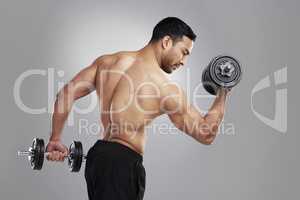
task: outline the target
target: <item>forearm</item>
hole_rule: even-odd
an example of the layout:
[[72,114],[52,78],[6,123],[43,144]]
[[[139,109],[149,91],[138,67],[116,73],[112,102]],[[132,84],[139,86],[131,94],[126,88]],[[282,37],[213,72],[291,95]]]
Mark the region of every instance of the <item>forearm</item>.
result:
[[71,95],[64,89],[63,91],[58,94],[55,103],[54,108],[54,112],[52,116],[52,129],[51,133],[50,140],[60,140],[64,126],[72,107],[74,101]]
[[207,129],[208,129],[209,135],[208,140],[213,140],[215,137],[218,131],[220,125],[223,119],[225,111],[225,104],[227,95],[227,91],[224,89],[220,89],[212,105],[207,113],[204,117],[205,124]]
[[[190,124],[190,127],[194,127],[194,123],[196,122],[196,129],[193,128],[188,131],[192,137],[202,144],[206,144],[208,145],[212,143],[215,138],[219,128],[219,126],[223,118],[225,109],[225,103],[227,92],[225,91],[219,91],[219,92],[214,101],[208,112],[205,116],[201,116],[200,114],[196,115],[198,113],[196,112],[191,112],[194,114],[190,117],[192,117],[189,121],[191,122],[185,124]],[[197,119],[199,120],[194,120]]]

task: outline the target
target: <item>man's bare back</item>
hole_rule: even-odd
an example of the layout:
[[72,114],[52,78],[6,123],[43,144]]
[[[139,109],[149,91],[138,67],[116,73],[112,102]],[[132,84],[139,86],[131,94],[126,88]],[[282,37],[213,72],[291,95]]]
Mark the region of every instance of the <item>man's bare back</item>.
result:
[[96,89],[99,100],[102,106],[101,111],[101,120],[106,131],[103,139],[108,140],[117,141],[128,146],[141,154],[145,153],[144,152],[146,140],[145,126],[147,125],[156,117],[163,114],[161,106],[162,87],[168,83],[170,83],[163,71],[152,59],[147,58],[147,56],[138,52],[122,52],[111,55],[105,56],[99,59],[98,66]]

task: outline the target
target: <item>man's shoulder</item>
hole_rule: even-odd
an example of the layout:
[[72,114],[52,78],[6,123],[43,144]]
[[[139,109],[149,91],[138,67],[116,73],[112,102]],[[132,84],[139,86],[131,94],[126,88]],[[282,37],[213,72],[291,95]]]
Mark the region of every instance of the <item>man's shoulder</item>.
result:
[[95,62],[99,65],[111,66],[114,65],[114,66],[119,65],[127,65],[135,61],[136,57],[134,53],[132,52],[131,52],[122,51],[111,54],[106,54],[98,57]]

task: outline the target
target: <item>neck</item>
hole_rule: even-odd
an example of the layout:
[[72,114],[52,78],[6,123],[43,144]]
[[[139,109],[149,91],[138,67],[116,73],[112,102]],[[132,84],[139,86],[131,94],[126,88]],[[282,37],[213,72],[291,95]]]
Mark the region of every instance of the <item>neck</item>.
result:
[[161,54],[161,48],[160,50],[158,42],[154,43],[150,43],[148,44],[144,47],[138,51],[140,55],[141,55],[146,59],[152,60],[153,62],[159,66],[161,66],[162,63],[160,62],[162,61]]

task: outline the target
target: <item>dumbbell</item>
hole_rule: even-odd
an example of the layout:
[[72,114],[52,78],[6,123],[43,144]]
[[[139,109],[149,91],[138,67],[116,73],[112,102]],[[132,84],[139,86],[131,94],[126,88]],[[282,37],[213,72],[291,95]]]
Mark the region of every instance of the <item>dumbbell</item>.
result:
[[214,57],[210,62],[208,66],[203,70],[202,77],[202,82],[203,86],[207,92],[213,95],[217,95],[217,90],[222,87],[230,89],[235,86],[240,82],[242,75],[242,71],[241,66],[238,60],[230,56],[224,55],[219,55],[221,56]]
[[[45,155],[46,157],[49,153],[45,151],[45,144],[43,139],[38,138],[34,138],[31,146],[30,146],[28,151],[18,151],[17,155],[20,156],[27,156],[30,163],[32,169],[35,170],[41,170],[43,166]],[[83,150],[82,143],[79,141],[73,141],[69,147],[69,154],[65,157],[68,159],[68,163],[69,169],[72,172],[79,172],[83,161],[86,159],[86,155],[83,154]]]

